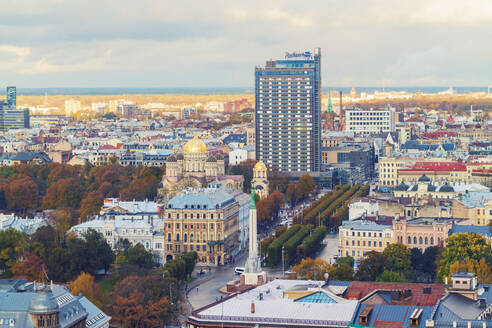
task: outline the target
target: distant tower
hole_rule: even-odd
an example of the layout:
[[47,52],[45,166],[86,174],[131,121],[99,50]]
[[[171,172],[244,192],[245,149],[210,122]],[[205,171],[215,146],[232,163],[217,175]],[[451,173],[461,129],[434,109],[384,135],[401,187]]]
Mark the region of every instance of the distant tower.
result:
[[353,86],[350,91],[350,96],[352,99],[357,98],[357,93],[355,88]]
[[258,253],[257,228],[257,212],[255,202],[254,184],[252,181],[251,186],[251,200],[249,212],[249,253],[248,258],[246,262],[245,271],[241,276],[241,285],[255,285],[255,286],[264,284],[266,281],[266,273],[262,270],[260,257]]
[[253,177],[252,182],[254,183],[255,189],[254,191],[259,195],[260,199],[266,198],[268,196],[269,192],[268,187],[267,172],[267,168],[265,164],[261,161],[258,161],[255,165],[253,169]]
[[9,108],[15,108],[16,106],[16,87],[14,86],[8,86],[6,89],[6,97],[7,103]]
[[335,129],[334,126],[334,119],[335,115],[333,111],[332,104],[331,95],[331,91],[329,91],[328,96],[329,94],[328,102],[326,110],[326,124],[327,130],[333,131]]
[[345,113],[343,107],[343,93],[340,89],[339,94],[339,101],[340,105],[339,120],[340,124],[339,126],[339,130],[342,131],[344,130],[345,122]]
[[48,97],[47,88],[45,91],[44,104],[44,106],[47,106],[48,102]]

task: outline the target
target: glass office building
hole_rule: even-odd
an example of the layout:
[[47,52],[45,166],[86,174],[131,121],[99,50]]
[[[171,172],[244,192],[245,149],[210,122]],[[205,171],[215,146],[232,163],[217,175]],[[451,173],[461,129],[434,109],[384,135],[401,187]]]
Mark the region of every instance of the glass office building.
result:
[[321,48],[316,48],[314,52],[290,53],[285,53],[285,59],[267,61],[265,67],[255,67],[255,118],[256,140],[256,160],[261,160],[270,167],[277,167],[280,171],[289,172],[320,172],[321,157],[320,153],[321,139],[320,115],[321,105]]
[[6,89],[6,97],[7,103],[9,108],[15,108],[16,106],[16,87],[14,86],[8,86]]

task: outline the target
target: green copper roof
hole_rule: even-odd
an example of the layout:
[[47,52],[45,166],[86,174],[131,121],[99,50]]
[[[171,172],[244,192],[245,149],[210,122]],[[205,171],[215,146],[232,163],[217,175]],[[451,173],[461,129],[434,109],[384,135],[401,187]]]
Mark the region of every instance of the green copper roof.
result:
[[251,185],[251,200],[250,209],[256,209],[255,200],[254,183],[252,180]]

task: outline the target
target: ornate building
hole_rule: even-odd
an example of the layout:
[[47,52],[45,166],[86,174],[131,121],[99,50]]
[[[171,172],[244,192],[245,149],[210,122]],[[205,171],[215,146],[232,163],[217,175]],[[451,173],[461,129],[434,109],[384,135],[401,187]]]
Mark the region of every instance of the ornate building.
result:
[[223,154],[209,155],[206,144],[196,136],[186,143],[182,152],[178,152],[169,156],[166,161],[166,174],[162,179],[158,192],[160,201],[165,202],[177,194],[181,190],[189,188],[195,189],[205,187],[212,181],[219,181],[224,185],[232,189],[238,190],[242,190],[244,177],[236,175],[225,175],[225,165]]
[[267,168],[265,164],[260,160],[255,165],[253,169],[253,177],[252,182],[254,183],[255,193],[261,198],[259,199],[265,198],[269,195],[268,187],[267,172]]
[[196,251],[198,255],[197,265],[221,265],[228,262],[231,258],[233,251],[239,247],[239,232],[238,225],[240,205],[231,193],[221,188],[208,188],[206,189],[188,190],[170,199],[163,207],[160,214],[164,220],[164,235],[165,241],[164,258],[168,261],[176,258],[183,252]]

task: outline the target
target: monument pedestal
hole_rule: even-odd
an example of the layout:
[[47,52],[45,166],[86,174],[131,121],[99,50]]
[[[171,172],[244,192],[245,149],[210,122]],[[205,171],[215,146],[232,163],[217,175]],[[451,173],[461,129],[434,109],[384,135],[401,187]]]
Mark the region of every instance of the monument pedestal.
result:
[[253,286],[259,286],[265,284],[267,281],[267,276],[266,272],[262,271],[263,272],[256,273],[252,273],[246,272],[241,275],[240,280],[240,285]]

